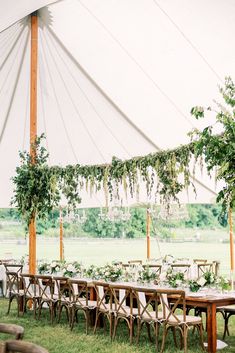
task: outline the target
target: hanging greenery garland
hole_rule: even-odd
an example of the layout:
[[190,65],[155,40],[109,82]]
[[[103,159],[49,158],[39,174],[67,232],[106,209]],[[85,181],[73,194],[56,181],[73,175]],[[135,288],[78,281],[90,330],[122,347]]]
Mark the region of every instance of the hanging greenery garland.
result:
[[[41,143],[44,136],[38,137],[35,144],[36,156],[35,163],[31,164],[31,158],[28,152],[20,152],[21,165],[16,168],[16,176],[12,178],[15,186],[14,195],[12,201],[28,224],[35,213],[38,218],[45,219],[51,210],[59,205],[62,195],[67,199],[68,207],[75,208],[81,201],[80,192],[83,188],[92,193],[104,189],[106,203],[114,197],[119,197],[119,189],[123,188],[126,195],[130,193],[131,197],[138,196],[140,182],[145,184],[148,197],[158,193],[162,202],[178,201],[178,194],[184,189],[193,184],[189,168],[189,164],[193,156],[196,161],[203,155],[209,172],[214,166],[218,168],[218,179],[223,179],[227,185],[218,193],[218,201],[222,201],[224,209],[234,206],[235,193],[234,189],[235,177],[234,173],[235,161],[235,124],[234,120],[235,92],[234,84],[230,78],[225,81],[225,89],[221,91],[226,102],[233,111],[229,111],[219,105],[220,110],[216,116],[217,121],[224,126],[224,132],[220,135],[214,135],[212,127],[208,127],[201,132],[195,131],[191,132],[192,142],[174,149],[153,153],[140,157],[136,157],[123,161],[113,156],[112,164],[94,165],[69,165],[65,167],[54,166],[48,167],[48,153]],[[204,116],[204,108],[196,107],[192,109],[192,114],[198,118]]]

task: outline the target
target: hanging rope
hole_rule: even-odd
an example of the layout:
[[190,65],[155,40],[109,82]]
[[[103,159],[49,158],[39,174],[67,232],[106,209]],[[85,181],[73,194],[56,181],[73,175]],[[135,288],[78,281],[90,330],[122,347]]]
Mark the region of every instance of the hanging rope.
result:
[[192,42],[186,35],[182,30],[170,16],[160,5],[156,0],[153,0],[153,2],[160,10],[168,19],[170,22],[177,30],[182,36],[185,40],[191,47],[199,56],[211,71],[216,77],[219,81],[223,82],[222,78],[219,75],[215,70],[210,64],[203,54],[200,51]]
[[110,127],[107,125],[105,121],[100,114],[93,103],[92,103],[90,99],[82,88],[79,84],[77,80],[72,73],[72,72],[69,67],[64,60],[59,52],[57,47],[55,44],[55,40],[52,40],[53,37],[52,37],[50,32],[48,30],[48,32],[50,35],[50,39],[53,46],[61,60],[67,69],[68,73],[69,71],[70,76],[73,80],[78,88],[82,93],[86,100],[89,104],[96,115],[102,122],[106,128],[112,136],[115,141],[119,144],[128,156],[131,157],[131,155],[127,149],[126,148],[124,144],[122,144],[120,140],[114,134]]
[[73,99],[70,93],[67,85],[61,74],[60,70],[59,70],[56,62],[48,44],[46,40],[47,47],[52,59],[58,74],[64,86],[70,100],[76,113],[84,128],[84,129],[95,147],[103,161],[104,162],[106,162],[107,161],[105,157],[100,149],[91,133],[88,128],[82,116]]
[[100,25],[118,45],[126,54],[135,64],[140,70],[148,79],[155,87],[165,98],[184,119],[189,123],[191,127],[195,127],[192,122],[183,112],[178,106],[169,96],[159,85],[143,67],[134,57],[124,46],[112,33],[106,26],[87,6],[83,4],[81,0],[77,0],[86,10]]
[[21,59],[19,63],[17,74],[14,86],[9,104],[7,112],[5,118],[0,136],[0,145],[1,143],[3,138],[7,125],[9,117],[13,103],[16,91],[18,85],[21,72],[22,69],[26,51],[29,38],[29,30],[28,30],[26,39],[22,54]]
[[49,71],[49,66],[47,61],[46,58],[44,46],[41,36],[41,32],[39,32],[39,36],[41,40],[42,54],[43,54],[42,57],[44,64],[45,65],[47,69],[48,75],[50,79],[54,95],[57,105],[58,110],[63,126],[67,139],[68,142],[74,158],[76,162],[77,163],[78,163],[78,159],[73,146],[67,129],[63,116],[60,105],[59,100],[57,96],[55,87],[50,70]]

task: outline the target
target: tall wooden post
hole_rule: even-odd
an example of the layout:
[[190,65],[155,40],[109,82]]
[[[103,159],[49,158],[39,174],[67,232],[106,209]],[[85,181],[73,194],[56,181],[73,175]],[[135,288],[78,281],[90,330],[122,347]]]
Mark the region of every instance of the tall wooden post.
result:
[[63,220],[62,209],[60,206],[60,261],[63,261],[64,259],[64,253],[63,238]]
[[[37,134],[37,82],[38,50],[38,21],[37,12],[31,13],[31,59],[30,82],[30,155],[32,159],[32,163],[35,163],[36,152],[33,146],[34,146],[36,140]],[[35,213],[32,217],[29,227],[29,272],[34,275],[36,271],[36,217]]]
[[234,246],[233,229],[232,213],[232,209],[230,207],[229,212],[229,221],[230,239],[230,263],[231,279],[231,283],[232,291],[234,288]]
[[146,232],[147,248],[147,259],[150,259],[150,235],[151,219],[151,214],[149,208],[147,208],[146,223]]

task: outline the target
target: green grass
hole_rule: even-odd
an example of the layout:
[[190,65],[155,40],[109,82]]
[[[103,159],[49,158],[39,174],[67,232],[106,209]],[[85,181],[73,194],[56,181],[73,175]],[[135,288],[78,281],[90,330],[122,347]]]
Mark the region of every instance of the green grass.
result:
[[[140,239],[113,239],[67,238],[64,240],[65,260],[70,261],[76,260],[82,262],[85,266],[92,264],[102,265],[108,262],[115,260],[126,261],[132,259],[146,259],[146,241],[144,238]],[[162,243],[158,244],[155,238],[151,239],[151,258],[159,258],[167,254],[171,254],[178,258],[204,258],[210,260],[218,260],[221,264],[220,269],[221,273],[229,275],[230,257],[229,248],[229,244],[218,242],[220,241],[208,242],[184,242]],[[12,258],[19,259],[23,256],[28,253],[28,240],[22,238],[10,239],[0,240],[0,259],[5,258]],[[45,259],[49,261],[59,258],[59,238],[47,238],[37,235],[37,259]],[[211,237],[218,241],[219,235],[213,238],[212,233]]]
[[[71,333],[66,319],[64,315],[60,324],[50,324],[47,310],[46,308],[40,320],[33,320],[33,312],[29,311],[19,318],[17,316],[16,308],[13,304],[10,314],[6,315],[8,299],[0,299],[0,321],[6,323],[14,323],[23,326],[25,330],[24,340],[33,342],[43,346],[51,353],[76,353],[80,352],[93,353],[128,353],[146,353],[155,352],[154,344],[149,342],[144,328],[141,337],[140,344],[133,343],[133,345],[129,345],[128,331],[124,323],[119,328],[117,338],[111,343],[108,332],[108,328],[105,333],[101,327],[95,336],[91,327],[87,336],[85,333],[85,326],[82,317],[79,317],[80,321],[78,325],[77,323]],[[221,352],[225,353],[234,353],[235,349],[235,317],[230,318],[230,332],[231,336],[226,338],[226,342],[230,345]],[[190,332],[189,339],[189,353],[198,353],[203,351],[199,347],[197,334]],[[165,353],[170,353],[183,352],[175,348],[170,333],[166,344]],[[220,340],[222,333],[222,320],[220,314],[218,314],[218,330]],[[4,338],[0,336],[0,340]]]

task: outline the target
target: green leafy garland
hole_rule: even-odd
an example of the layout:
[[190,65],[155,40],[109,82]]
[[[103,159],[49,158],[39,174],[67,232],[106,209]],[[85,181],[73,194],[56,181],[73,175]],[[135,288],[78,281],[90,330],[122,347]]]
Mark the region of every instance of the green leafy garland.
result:
[[[182,145],[178,148],[154,153],[141,157],[136,157],[123,161],[114,157],[111,164],[95,165],[69,165],[65,167],[54,166],[48,167],[48,154],[45,148],[41,146],[41,141],[44,136],[39,137],[35,143],[36,157],[34,165],[28,152],[20,152],[21,165],[16,168],[16,176],[12,179],[15,185],[14,196],[12,201],[28,224],[35,213],[38,218],[45,219],[51,210],[59,205],[62,195],[66,196],[68,207],[75,208],[81,201],[79,192],[83,189],[90,190],[91,194],[103,188],[107,202],[113,198],[114,194],[119,197],[118,190],[122,187],[127,195],[128,191],[132,197],[138,196],[140,182],[145,183],[148,196],[159,195],[162,202],[178,201],[178,193],[192,185],[192,178],[190,178],[189,163],[193,156],[197,159],[203,155],[209,172],[214,166],[218,168],[218,179],[223,179],[227,185],[218,193],[218,201],[222,201],[224,210],[234,205],[235,196],[234,192],[235,140],[234,136],[235,132],[234,111],[235,101],[234,97],[235,88],[230,78],[225,81],[225,89],[221,91],[226,102],[232,109],[231,113],[219,104],[220,110],[216,117],[218,122],[223,123],[224,129],[222,135],[214,135],[212,127],[208,127],[201,132],[195,131],[191,134],[193,141],[187,145]],[[191,113],[197,117],[204,117],[204,109],[200,107],[194,107]]]
[[216,167],[217,172],[216,179],[225,181],[225,186],[218,192],[217,201],[222,203],[224,214],[229,208],[233,209],[235,205],[235,87],[234,83],[230,77],[225,78],[225,88],[219,88],[226,105],[215,102],[217,111],[209,107],[205,109],[202,107],[196,107],[192,108],[191,112],[197,119],[205,117],[205,111],[214,111],[216,115],[216,125],[219,125],[221,130],[222,130],[220,134],[214,134],[215,126],[207,126],[202,132],[195,130],[190,135],[195,139],[194,144],[194,154],[196,158],[199,156],[204,156],[206,166],[209,173]]

